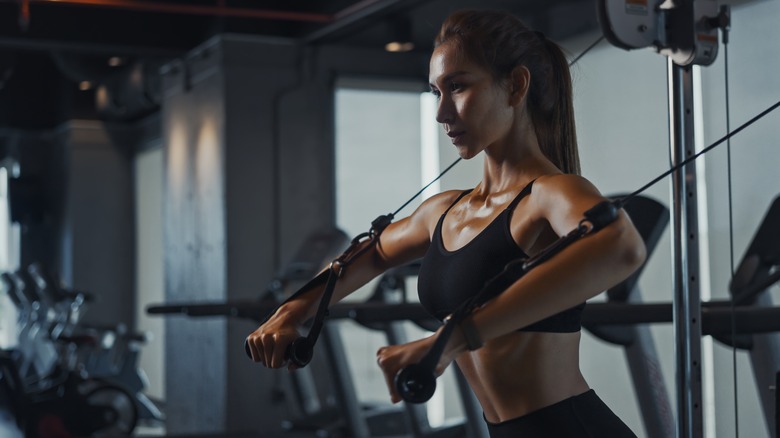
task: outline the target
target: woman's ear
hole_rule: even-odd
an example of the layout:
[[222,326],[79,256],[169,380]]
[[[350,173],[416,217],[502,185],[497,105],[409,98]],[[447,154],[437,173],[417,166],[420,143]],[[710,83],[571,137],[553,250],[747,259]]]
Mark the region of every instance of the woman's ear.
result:
[[523,65],[517,65],[511,72],[509,80],[509,91],[510,105],[515,106],[522,105],[524,102],[530,88],[531,74],[527,67]]

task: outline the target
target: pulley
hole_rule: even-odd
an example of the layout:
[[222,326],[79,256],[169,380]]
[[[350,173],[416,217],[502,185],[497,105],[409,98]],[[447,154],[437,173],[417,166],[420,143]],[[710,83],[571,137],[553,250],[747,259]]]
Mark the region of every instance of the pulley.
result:
[[599,20],[604,34],[613,45],[628,50],[652,47],[658,52],[668,57],[677,65],[685,66],[693,64],[706,66],[713,63],[718,54],[718,28],[728,26],[729,14],[728,7],[723,7],[719,10],[716,0],[597,0]]

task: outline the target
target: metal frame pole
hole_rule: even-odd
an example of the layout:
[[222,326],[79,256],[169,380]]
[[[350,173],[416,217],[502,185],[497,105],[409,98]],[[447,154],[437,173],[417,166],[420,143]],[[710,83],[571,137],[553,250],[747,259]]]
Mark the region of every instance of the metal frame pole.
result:
[[[696,173],[694,162],[672,174],[672,191],[673,203],[671,211],[673,227],[673,237],[672,241],[673,261],[672,269],[674,286],[673,309],[675,333],[676,380],[678,419],[678,438],[699,438],[703,436],[701,368],[701,304],[699,284],[699,266]],[[692,66],[679,66],[670,59],[668,63],[669,82],[670,154],[672,165],[676,165],[686,158],[694,154],[693,87]]]

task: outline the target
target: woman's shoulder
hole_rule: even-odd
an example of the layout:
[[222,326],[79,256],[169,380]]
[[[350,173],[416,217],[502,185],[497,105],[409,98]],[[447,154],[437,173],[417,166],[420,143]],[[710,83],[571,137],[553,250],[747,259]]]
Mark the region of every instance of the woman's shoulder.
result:
[[422,203],[418,210],[421,210],[427,213],[432,213],[438,215],[443,214],[445,210],[451,206],[456,200],[470,190],[446,190],[430,197],[424,201]]
[[[440,217],[457,199],[464,191],[462,190],[448,190],[432,196],[423,201],[409,216],[398,221],[393,225],[393,229],[398,232],[408,237],[410,233],[414,235],[426,235],[428,240]],[[405,241],[409,239],[405,237]]]
[[601,197],[601,194],[593,183],[583,176],[574,174],[557,173],[539,176],[534,182],[533,189],[533,194],[542,199],[549,198],[556,199],[574,197]]
[[464,190],[447,190],[434,195],[424,200],[411,216],[411,219],[416,222],[421,221],[427,224],[435,223],[442,214],[466,191]]
[[470,189],[465,190],[461,189],[453,189],[444,191],[432,196],[424,201],[423,204],[437,205],[441,204],[445,204],[448,206],[453,202],[459,197],[464,194],[471,191]]
[[580,175],[568,174],[551,174],[537,178],[532,191],[534,209],[537,218],[546,220],[558,235],[562,235],[574,228],[583,217],[584,213],[605,199],[593,183]]

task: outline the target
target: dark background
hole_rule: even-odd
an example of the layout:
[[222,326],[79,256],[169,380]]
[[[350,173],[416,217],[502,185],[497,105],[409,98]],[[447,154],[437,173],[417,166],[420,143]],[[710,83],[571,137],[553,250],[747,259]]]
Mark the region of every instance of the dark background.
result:
[[305,45],[334,44],[355,47],[380,48],[400,34],[414,43],[414,51],[429,52],[434,34],[444,17],[454,10],[462,8],[481,8],[511,10],[532,26],[557,40],[595,29],[597,24],[594,2],[587,0],[504,1],[316,0],[279,1],[255,0],[137,0],[105,1],[101,0],[35,1],[0,0],[0,126],[33,130],[52,128],[70,119],[102,119],[114,121],[135,121],[154,112],[160,107],[158,68],[218,33],[234,33],[291,39]]

